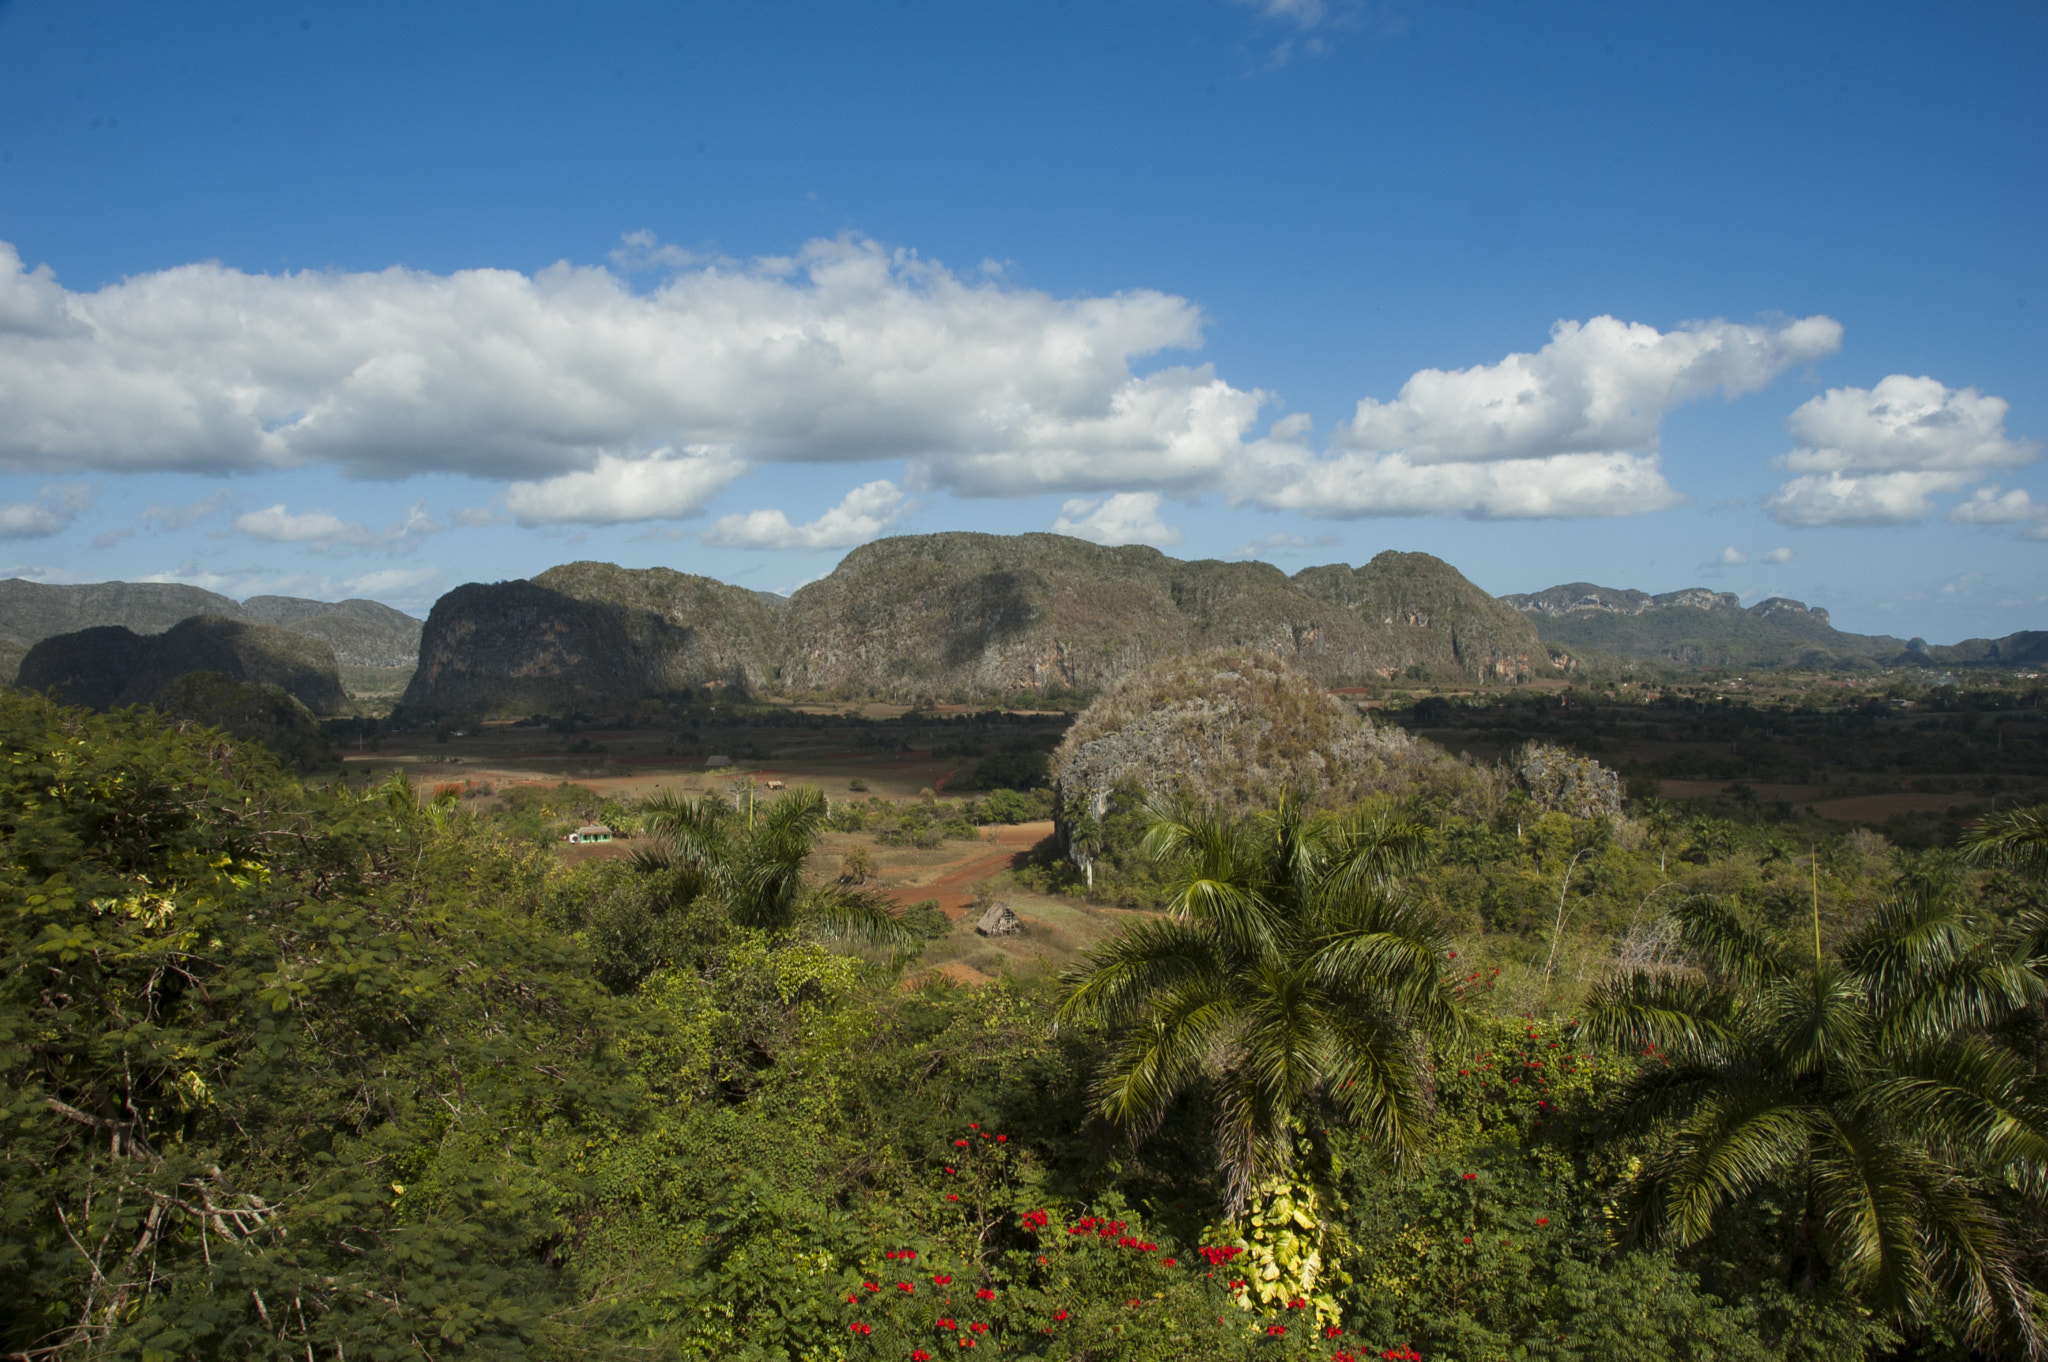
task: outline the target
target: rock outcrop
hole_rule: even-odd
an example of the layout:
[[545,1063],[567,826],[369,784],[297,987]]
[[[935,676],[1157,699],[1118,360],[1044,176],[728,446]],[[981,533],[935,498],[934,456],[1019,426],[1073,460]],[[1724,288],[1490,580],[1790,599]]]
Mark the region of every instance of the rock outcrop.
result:
[[1552,745],[1531,743],[1517,754],[1512,769],[1516,785],[1527,793],[1535,805],[1542,810],[1561,812],[1578,819],[1601,817],[1618,818],[1622,812],[1622,788],[1619,775],[1598,762]]
[[1319,683],[1281,660],[1248,651],[1220,651],[1174,660],[1122,681],[1077,717],[1054,757],[1055,831],[1071,857],[1086,871],[1091,854],[1090,826],[1112,813],[1123,789],[1137,798],[1186,798],[1240,812],[1272,806],[1284,790],[1310,805],[1347,803],[1375,793],[1411,792],[1439,767],[1455,768],[1459,778],[1477,777],[1433,745],[1396,728],[1376,726],[1354,705],[1329,694]]
[[423,630],[419,665],[403,698],[404,708],[415,713],[603,711],[629,707],[646,697],[705,687],[746,694],[772,683],[785,600],[664,568],[634,570],[581,561],[553,569],[530,581],[464,585],[438,600]]
[[334,650],[325,643],[275,626],[202,615],[183,620],[159,634],[139,634],[121,625],[101,626],[45,638],[30,648],[19,666],[15,684],[24,689],[53,692],[63,702],[103,709],[152,702],[176,679],[192,672],[211,672],[234,682],[276,686],[318,715],[337,712],[344,701]]

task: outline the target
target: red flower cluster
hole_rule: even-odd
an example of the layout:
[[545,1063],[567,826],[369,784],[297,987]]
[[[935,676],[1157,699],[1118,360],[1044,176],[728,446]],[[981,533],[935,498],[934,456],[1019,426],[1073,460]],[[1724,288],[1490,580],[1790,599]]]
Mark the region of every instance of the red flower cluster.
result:
[[1047,1227],[1049,1221],[1049,1212],[1042,1209],[1023,1213],[1021,1220],[1022,1227],[1035,1229]]
[[952,1284],[953,1278],[950,1274],[934,1275],[933,1280],[934,1285],[941,1287]]
[[985,1301],[990,1301],[994,1299],[996,1293],[993,1289],[987,1288],[979,1288],[974,1293],[977,1299]]
[[893,1261],[914,1261],[918,1255],[917,1251],[913,1249],[904,1249],[885,1253],[885,1259]]
[[931,1362],[932,1355],[926,1350],[920,1348],[914,1349],[910,1356],[912,1362]]
[[1386,1362],[1421,1362],[1422,1355],[1417,1351],[1410,1348],[1384,1350],[1380,1356]]
[[1068,1311],[1062,1309],[1054,1313],[1053,1317],[1055,1321],[1065,1321],[1068,1317]]
[[1109,1238],[1121,1235],[1126,1227],[1125,1222],[1100,1220],[1094,1217],[1086,1217],[1067,1229],[1070,1235],[1079,1235],[1093,1232],[1099,1237]]
[[1266,1332],[1269,1337],[1284,1337],[1288,1331],[1286,1326],[1277,1324],[1267,1326]]
[[900,1292],[911,1293],[915,1290],[914,1285],[910,1282],[904,1281],[897,1283],[897,1288]]
[[854,1322],[849,1327],[851,1332],[857,1336],[866,1337],[873,1333],[873,1325],[862,1322]]
[[957,1328],[955,1321],[949,1317],[940,1317],[935,1322],[936,1327],[940,1329],[952,1330]]
[[1212,1246],[1201,1248],[1199,1251],[1212,1268],[1221,1266],[1231,1261],[1244,1252],[1243,1248],[1236,1246]]
[[1306,1298],[1298,1297],[1290,1299],[1286,1303],[1286,1308],[1291,1309],[1304,1309],[1308,1307],[1309,1303]]
[[982,1334],[987,1332],[990,1326],[982,1322],[975,1322],[969,1326],[972,1332],[978,1334]]

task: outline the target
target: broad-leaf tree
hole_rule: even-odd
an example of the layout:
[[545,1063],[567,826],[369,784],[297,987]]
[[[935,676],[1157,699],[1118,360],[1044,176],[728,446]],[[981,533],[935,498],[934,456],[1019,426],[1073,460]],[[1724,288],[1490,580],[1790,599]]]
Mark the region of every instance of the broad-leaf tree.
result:
[[1977,917],[1958,893],[1934,882],[1907,881],[1833,954],[1823,949],[1818,922],[1781,935],[1762,930],[1713,897],[1691,897],[1673,910],[1691,969],[1635,973],[1604,985],[1587,1010],[1594,1034],[1642,1054],[1645,1064],[1621,1097],[1617,1132],[1648,1137],[1632,1233],[1681,1245],[1703,1240],[1732,1207],[1771,1192],[1793,1205],[1781,1250],[1788,1281],[1810,1287],[1832,1280],[1911,1330],[1945,1314],[1980,1345],[2036,1357],[2042,1352],[2030,1287],[2020,1268],[2012,1210],[2048,1191],[2048,1098],[2028,1056],[2005,1040],[2001,1025],[2044,995],[2023,938]]
[[1278,808],[1243,818],[1204,808],[1153,807],[1143,850],[1168,870],[1169,904],[1165,917],[1135,926],[1091,953],[1073,975],[1061,1018],[1098,1020],[1112,1035],[1112,1055],[1094,1090],[1101,1113],[1141,1136],[1157,1126],[1175,1100],[1200,1088],[1213,1096],[1216,1141],[1234,1212],[1266,1178],[1286,1171],[1295,1154],[1297,1122],[1318,1107],[1356,1123],[1398,1156],[1416,1150],[1430,1111],[1427,1038],[1456,1030],[1460,1015],[1445,967],[1448,941],[1441,925],[1399,893],[1396,878],[1422,861],[1428,830],[1381,808],[1344,819],[1309,818],[1290,800]]

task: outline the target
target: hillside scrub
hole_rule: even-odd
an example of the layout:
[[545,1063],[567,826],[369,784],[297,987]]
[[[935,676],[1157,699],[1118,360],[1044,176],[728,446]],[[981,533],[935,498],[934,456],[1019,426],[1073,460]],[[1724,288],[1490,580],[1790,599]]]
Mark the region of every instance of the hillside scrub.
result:
[[[1120,1128],[1097,1118],[1094,1092],[1125,1039],[1115,1019],[1054,1022],[1067,992],[1053,980],[906,987],[902,960],[846,951],[809,927],[785,855],[729,829],[656,867],[615,860],[564,868],[461,798],[420,800],[398,784],[362,794],[300,782],[258,750],[136,710],[102,716],[0,695],[8,855],[0,866],[0,1353],[57,1358],[865,1358],[872,1357],[1596,1359],[1962,1359],[1968,1302],[1934,1290],[1904,1318],[1853,1273],[1809,1272],[1782,1232],[1798,1225],[1800,1183],[1770,1170],[1691,1238],[1630,1241],[1629,1208],[1668,1163],[1667,1131],[1614,1125],[1666,1056],[1595,1042],[1564,952],[1539,990],[1556,918],[1486,922],[1468,894],[1540,903],[1570,874],[1568,931],[1679,976],[1702,969],[1664,881],[1793,929],[1817,878],[1830,961],[1883,921],[1883,896],[1942,872],[1987,924],[2014,924],[2039,896],[2024,827],[1983,844],[1981,863],[1840,837],[1811,863],[1758,826],[1671,818],[1664,828],[1502,810],[1488,818],[1412,805],[1423,866],[1384,873],[1450,927],[1439,965],[1463,1021],[1417,1053],[1418,1138],[1402,1160],[1319,1090],[1300,1094],[1291,1162],[1259,1181],[1234,1217],[1214,1114],[1226,1090],[1200,1071],[1146,1123]],[[2018,1273],[2038,1286],[2048,1257],[2031,1222],[2006,1212]],[[2039,1006],[1998,1022],[1999,1043],[2041,1064]],[[2021,1356],[2001,1335],[1976,1355]]]

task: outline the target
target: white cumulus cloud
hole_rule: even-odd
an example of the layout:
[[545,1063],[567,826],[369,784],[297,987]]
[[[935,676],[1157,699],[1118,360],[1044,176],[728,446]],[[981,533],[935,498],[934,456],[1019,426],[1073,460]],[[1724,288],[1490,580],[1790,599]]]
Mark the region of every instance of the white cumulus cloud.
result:
[[1714,561],[1717,565],[1726,566],[1746,565],[1749,561],[1748,555],[1734,546],[1727,546]]
[[1600,315],[1586,322],[1560,321],[1543,349],[1463,370],[1422,369],[1389,402],[1366,398],[1337,436],[1338,451],[1318,458],[1277,425],[1268,439],[1251,444],[1233,479],[1237,499],[1329,516],[1449,513],[1491,518],[1616,515],[1659,509],[1683,499],[1665,482],[1657,454],[1661,421],[1673,408],[1718,392],[1730,396],[1762,388],[1789,367],[1825,356],[1839,347],[1842,328],[1822,315],[1767,327],[1710,321],[1669,331]]
[[1767,551],[1762,557],[1762,562],[1771,565],[1781,565],[1793,562],[1796,553],[1790,547],[1780,546]]
[[812,522],[793,525],[779,508],[723,516],[703,535],[704,543],[717,547],[818,550],[851,548],[875,538],[892,528],[908,509],[904,494],[892,481],[878,480],[853,489],[835,506]]
[[[959,478],[968,490],[1006,490],[1020,463],[1134,456],[1154,480],[1182,476],[1149,463],[1217,458],[1201,448],[1219,426],[1227,444],[1260,401],[1198,372],[1132,376],[1131,359],[1200,342],[1200,312],[1186,300],[1146,290],[1068,300],[991,281],[968,283],[912,254],[853,239],[811,242],[792,259],[691,264],[635,233],[622,261],[678,265],[654,290],[637,294],[612,270],[558,265],[530,276],[502,270],[254,275],[207,263],[139,275],[91,292],[66,292],[45,270],[27,271],[14,248],[0,244],[0,468],[261,469],[332,463],[357,476],[392,477],[439,469],[532,483],[638,461],[660,447],[722,446],[743,460],[852,461],[884,456],[927,458],[945,483],[953,460],[992,460]],[[566,484],[593,519],[620,519],[594,484]],[[646,477],[668,486],[678,470],[648,468]]]
[[292,514],[282,502],[271,507],[239,514],[232,523],[233,531],[274,544],[302,544],[319,553],[338,548],[351,549],[413,545],[419,538],[438,529],[422,503],[416,503],[384,531],[374,531],[359,522],[347,522],[325,509]]
[[667,448],[637,459],[601,453],[594,468],[536,481],[513,483],[504,497],[508,510],[523,526],[566,523],[609,524],[694,515],[745,469],[745,464],[724,447],[698,446],[679,453]]
[[2033,502],[2025,489],[2016,488],[2002,494],[1998,485],[1975,488],[1970,497],[1952,508],[1947,519],[1956,523],[1999,524],[2026,522],[2048,512],[2048,508]]
[[1782,522],[1801,525],[1894,524],[1919,520],[1932,511],[1931,495],[1960,488],[1993,471],[2026,463],[2039,456],[2036,443],[2008,438],[2003,427],[2009,404],[1971,388],[1951,389],[1933,378],[1894,374],[1869,389],[1849,387],[1830,390],[1795,409],[1788,424],[1801,445],[1777,462],[1794,475],[1768,501],[1767,510]]
[[44,487],[36,502],[0,504],[0,541],[42,538],[56,534],[68,527],[79,514],[91,505],[91,488],[77,483]]
[[1120,492],[1103,499],[1077,498],[1066,501],[1051,528],[1052,533],[1068,535],[1106,545],[1144,544],[1159,547],[1177,545],[1185,539],[1182,531],[1161,521],[1158,515],[1161,497],[1155,492]]

